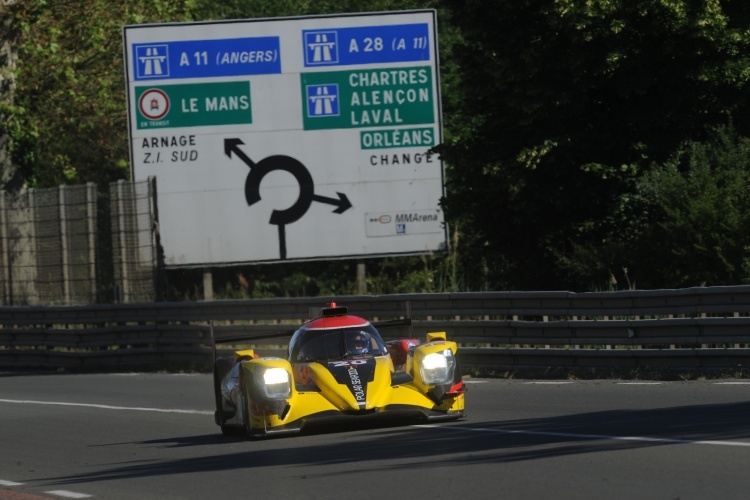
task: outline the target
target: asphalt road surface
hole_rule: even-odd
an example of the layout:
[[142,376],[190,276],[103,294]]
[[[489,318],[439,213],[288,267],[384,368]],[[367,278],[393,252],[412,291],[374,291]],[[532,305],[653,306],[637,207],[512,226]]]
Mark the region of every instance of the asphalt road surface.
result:
[[744,499],[750,497],[750,380],[716,380],[671,382],[581,381],[548,381],[469,379],[466,420],[441,424],[339,429],[295,436],[255,440],[223,437],[213,421],[212,379],[206,374],[56,374],[0,373],[0,499],[27,500],[45,498],[156,499],[228,499],[251,498],[284,499],[378,498],[489,499]]

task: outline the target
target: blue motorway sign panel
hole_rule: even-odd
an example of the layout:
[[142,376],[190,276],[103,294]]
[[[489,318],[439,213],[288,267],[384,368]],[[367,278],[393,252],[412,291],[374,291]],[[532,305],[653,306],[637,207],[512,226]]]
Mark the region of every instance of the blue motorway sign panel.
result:
[[348,27],[329,29],[303,30],[303,38],[306,67],[339,66],[424,61],[430,61],[429,28],[427,22],[418,24],[405,24],[359,27]]
[[173,41],[154,43],[137,43],[132,45],[132,58],[134,65],[134,77],[135,81],[237,76],[281,74],[280,40],[278,36],[268,37],[203,40]]

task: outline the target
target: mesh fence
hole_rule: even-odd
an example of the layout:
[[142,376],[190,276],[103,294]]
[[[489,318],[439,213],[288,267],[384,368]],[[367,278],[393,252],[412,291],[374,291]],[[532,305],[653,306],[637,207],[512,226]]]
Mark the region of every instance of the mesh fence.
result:
[[110,204],[115,288],[114,289],[114,299],[118,302],[144,302],[156,300],[155,279],[157,266],[156,257],[156,248],[157,226],[153,214],[154,187],[152,182],[129,183],[121,181],[110,186]]
[[2,255],[2,271],[0,277],[2,292],[2,305],[59,305],[117,302],[154,301],[157,297],[155,282],[157,264],[153,181],[130,183],[121,181],[100,192],[94,184],[24,191],[19,193],[0,192],[0,251]]

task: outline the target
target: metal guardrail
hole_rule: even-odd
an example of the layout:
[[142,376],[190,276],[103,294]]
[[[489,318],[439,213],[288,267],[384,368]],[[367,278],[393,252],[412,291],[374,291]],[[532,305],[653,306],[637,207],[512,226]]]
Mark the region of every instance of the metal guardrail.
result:
[[[429,331],[445,331],[462,346],[458,353],[465,370],[502,373],[524,370],[546,371],[563,370],[661,370],[742,372],[750,363],[750,285],[666,290],[581,293],[563,292],[485,292],[238,300],[222,301],[39,307],[0,307],[0,368],[118,369],[128,367],[150,367],[190,366],[196,369],[209,369],[214,340],[239,335],[261,336],[290,331],[310,317],[310,311],[332,300],[348,306],[351,313],[376,321],[412,317],[412,325],[380,330],[385,338],[422,337]],[[262,354],[284,356],[286,339],[256,339],[250,343]]]

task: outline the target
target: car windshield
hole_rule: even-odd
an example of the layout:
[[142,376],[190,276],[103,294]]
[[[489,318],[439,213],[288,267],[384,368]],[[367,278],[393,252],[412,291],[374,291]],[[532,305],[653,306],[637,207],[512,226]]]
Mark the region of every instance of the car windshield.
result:
[[386,350],[380,335],[372,325],[335,329],[317,330],[313,329],[305,331],[295,344],[292,354],[292,361],[303,362],[337,360],[386,355]]

